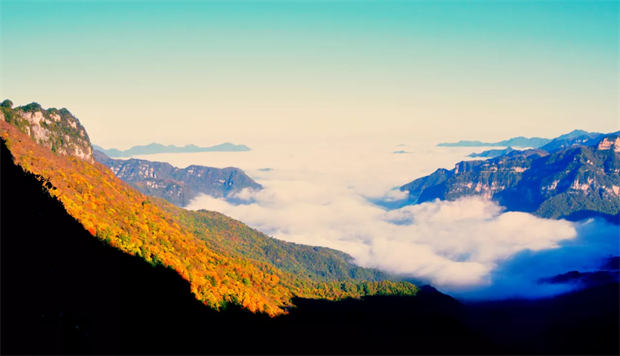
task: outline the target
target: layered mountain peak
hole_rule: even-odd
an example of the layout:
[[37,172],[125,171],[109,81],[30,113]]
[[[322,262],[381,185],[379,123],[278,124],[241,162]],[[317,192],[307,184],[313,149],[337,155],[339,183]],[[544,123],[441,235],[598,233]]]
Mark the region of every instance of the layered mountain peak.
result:
[[16,127],[31,138],[40,145],[46,147],[59,154],[75,156],[91,163],[94,163],[93,151],[90,140],[86,131],[78,119],[74,116],[65,108],[59,109],[53,108],[43,109],[41,105],[35,102],[19,107],[13,108],[13,103],[9,100],[5,100],[0,106],[0,120],[8,122]]
[[[401,191],[408,191],[410,203],[421,203],[437,199],[446,200],[454,200],[467,196],[481,196],[495,200],[511,211],[519,211],[530,212],[545,218],[565,218],[571,220],[577,220],[589,217],[598,216],[617,223],[620,209],[620,138],[617,133],[603,135],[594,132],[593,137],[582,136],[566,139],[556,139],[548,146],[553,148],[550,153],[542,149],[532,149],[521,151],[515,151],[487,160],[462,161],[456,164],[453,170],[440,169],[428,176],[417,179],[400,187]],[[585,146],[583,142],[593,143]]]
[[95,159],[110,168],[117,177],[128,183],[141,192],[147,195],[163,198],[176,205],[182,207],[187,206],[191,200],[201,193],[220,198],[247,188],[258,190],[262,189],[261,185],[257,183],[242,170],[234,167],[218,168],[195,165],[191,165],[183,169],[175,167],[165,162],[157,162],[133,158],[124,160],[111,158],[99,150],[95,150]]

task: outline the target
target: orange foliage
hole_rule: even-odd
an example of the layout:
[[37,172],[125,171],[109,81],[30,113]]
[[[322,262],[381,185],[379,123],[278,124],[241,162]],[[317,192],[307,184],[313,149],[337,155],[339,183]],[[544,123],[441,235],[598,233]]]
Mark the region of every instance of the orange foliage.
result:
[[[0,130],[16,162],[26,170],[38,175],[41,181],[48,182],[49,193],[62,202],[69,214],[77,219],[92,235],[129,254],[139,256],[153,264],[162,264],[173,269],[189,282],[192,293],[206,305],[217,309],[225,303],[237,303],[253,312],[264,312],[272,316],[284,313],[283,308],[290,306],[292,297],[339,299],[377,293],[416,293],[413,285],[386,281],[380,282],[341,282],[320,283],[301,278],[290,272],[284,272],[267,262],[255,259],[250,259],[220,248],[215,249],[203,239],[197,238],[191,227],[184,222],[178,223],[183,210],[161,199],[147,197],[116,177],[108,168],[99,163],[92,164],[76,157],[56,155],[46,148],[38,145],[15,127],[0,120]],[[204,225],[199,230],[201,237],[207,236],[217,240],[241,240],[231,232],[216,236]]]

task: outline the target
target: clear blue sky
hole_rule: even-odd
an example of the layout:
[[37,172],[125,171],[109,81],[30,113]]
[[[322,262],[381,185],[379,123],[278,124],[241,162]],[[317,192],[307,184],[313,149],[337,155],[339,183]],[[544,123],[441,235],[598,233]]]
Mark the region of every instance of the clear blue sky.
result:
[[134,2],[106,1],[4,1],[0,4],[2,51],[1,99],[9,98],[20,105],[35,101],[46,107],[66,107],[82,121],[95,144],[122,148],[155,141],[168,144],[213,144],[227,141],[242,143],[277,137],[369,137],[403,139],[502,139],[517,135],[551,137],[576,129],[607,132],[619,130],[619,1],[211,1],[175,2],[147,1]]

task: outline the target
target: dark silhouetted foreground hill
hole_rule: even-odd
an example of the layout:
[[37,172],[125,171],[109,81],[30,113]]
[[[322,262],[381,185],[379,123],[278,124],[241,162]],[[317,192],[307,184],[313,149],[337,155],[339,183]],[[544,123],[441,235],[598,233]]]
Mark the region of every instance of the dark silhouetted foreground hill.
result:
[[620,284],[615,282],[586,289],[548,299],[534,300],[515,300],[487,302],[467,305],[467,320],[472,329],[482,333],[490,339],[518,354],[604,355],[620,355]]
[[36,143],[16,126],[0,120],[0,133],[16,163],[23,169],[50,183],[49,193],[62,203],[68,214],[78,220],[90,234],[130,255],[139,256],[152,265],[160,264],[172,268],[191,284],[191,289],[196,298],[212,308],[218,309],[225,303],[238,304],[251,311],[266,312],[273,316],[284,313],[292,297],[313,298],[336,300],[367,295],[416,295],[417,289],[412,283],[388,280],[379,271],[357,267],[350,263],[351,257],[338,251],[283,242],[273,243],[272,239],[238,221],[204,211],[192,212],[176,207],[163,199],[145,196],[118,178],[107,168],[97,162],[91,163],[71,155],[66,156],[57,154]]
[[[1,227],[2,279],[2,354],[507,354],[539,353],[560,354],[618,354],[618,284],[606,285],[550,300],[505,302],[464,305],[430,288],[422,288],[416,297],[378,296],[334,302],[320,300],[294,299],[295,308],[287,315],[271,318],[265,315],[249,313],[231,304],[225,311],[217,312],[201,304],[190,292],[190,285],[174,271],[158,265],[154,267],[137,256],[131,256],[101,242],[66,212],[60,202],[50,196],[35,177],[14,164],[2,140],[2,223]],[[496,342],[510,348],[492,347]]]
[[[137,256],[131,256],[104,244],[85,230],[81,224],[67,214],[60,202],[50,196],[35,177],[13,164],[10,154],[2,141],[2,329],[2,353],[7,354],[264,354],[346,353],[453,353],[459,350],[485,351],[483,343],[469,333],[454,315],[460,304],[447,296],[445,301],[423,291],[419,297],[374,297],[364,301],[350,300],[335,302],[297,299],[298,306],[288,316],[271,318],[263,314],[253,314],[230,304],[225,311],[218,312],[203,305],[190,292],[190,285],[173,270],[158,266],[154,267]],[[451,342],[442,342],[445,337]]]

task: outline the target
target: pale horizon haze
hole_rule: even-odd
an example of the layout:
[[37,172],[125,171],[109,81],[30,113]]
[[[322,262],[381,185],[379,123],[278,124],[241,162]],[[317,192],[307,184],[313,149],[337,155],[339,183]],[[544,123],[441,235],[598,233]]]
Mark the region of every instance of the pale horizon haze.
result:
[[225,142],[250,145],[270,140],[379,140],[400,143],[470,140],[497,141],[516,136],[551,138],[576,129],[608,133],[619,129],[619,1],[257,1],[128,2],[106,1],[4,1],[0,4],[1,58],[0,99],[11,99],[17,106],[37,101],[44,107],[65,107],[81,120],[94,144],[122,149],[150,143],[209,146]]

